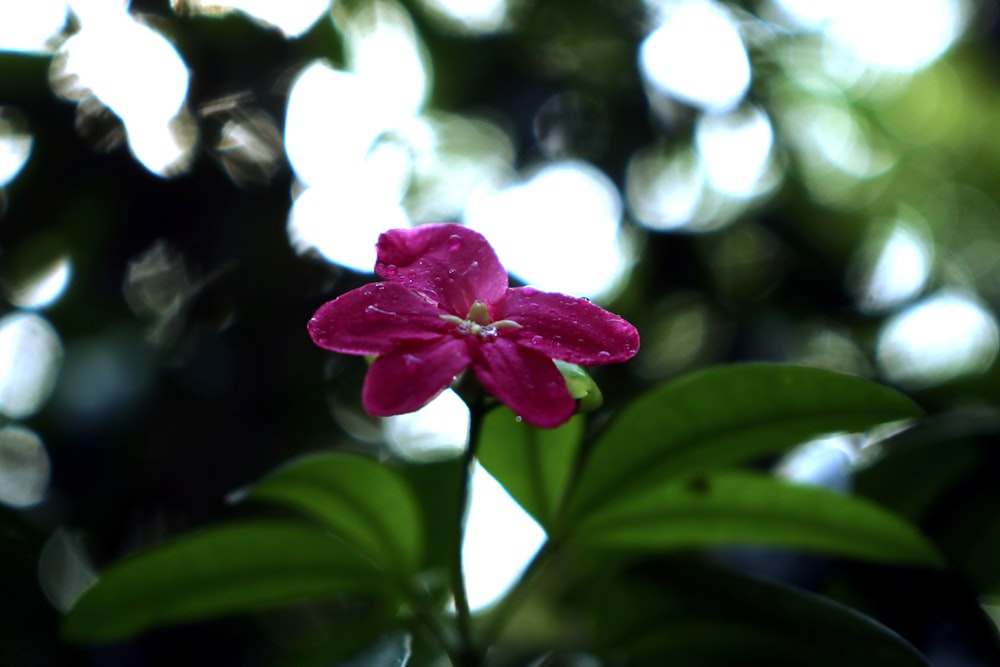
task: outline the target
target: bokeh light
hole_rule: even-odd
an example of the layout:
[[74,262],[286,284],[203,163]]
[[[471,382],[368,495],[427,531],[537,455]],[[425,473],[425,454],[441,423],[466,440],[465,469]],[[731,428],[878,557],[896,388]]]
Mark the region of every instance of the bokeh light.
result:
[[770,121],[766,113],[758,107],[749,106],[738,111],[722,114],[706,114],[699,119],[695,133],[695,142],[709,181],[720,192],[736,198],[747,198],[760,194],[776,181],[772,178],[766,183],[765,178],[774,138]]
[[30,155],[33,142],[33,137],[27,129],[27,122],[19,111],[11,107],[0,106],[0,188],[12,181],[25,165]]
[[411,225],[403,202],[413,177],[412,152],[399,138],[412,128],[428,94],[431,77],[415,27],[405,9],[396,3],[379,1],[337,19],[344,35],[348,69],[341,72],[321,60],[308,65],[297,77],[289,96],[284,146],[300,184],[288,220],[289,243],[300,253],[315,251],[332,262],[362,272],[371,272],[375,258],[374,244],[381,231]]
[[43,500],[49,485],[50,473],[50,461],[44,445],[39,437],[34,431],[18,425],[11,425],[0,428],[0,503],[22,508],[37,504]]
[[467,448],[469,439],[470,413],[466,404],[453,390],[447,389],[426,405],[415,412],[390,417],[383,420],[387,443],[396,454],[407,460],[420,463],[451,459],[461,455]]
[[874,239],[862,248],[855,260],[853,289],[857,306],[862,312],[873,313],[885,312],[904,303],[919,294],[927,282],[932,268],[934,256],[934,245],[927,232],[921,226],[900,220],[891,226],[891,231],[880,239]]
[[[632,214],[641,225],[654,230],[668,230],[686,228],[701,229],[699,212],[706,180],[705,168],[695,152],[687,148],[668,151],[660,147],[650,147],[637,152],[630,160],[626,176],[626,196]],[[708,228],[715,226],[709,223]]]
[[123,281],[122,291],[126,302],[134,314],[149,323],[147,339],[156,346],[167,346],[175,341],[184,323],[186,310],[203,285],[182,254],[162,239],[144,252],[128,262]]
[[496,31],[504,27],[508,16],[509,5],[508,0],[423,0],[424,7],[443,27],[457,32],[477,34],[488,34]]
[[359,272],[371,273],[375,264],[375,244],[380,233],[390,229],[408,227],[410,220],[398,200],[381,198],[385,183],[377,172],[365,170],[351,183],[338,182],[308,188],[296,197],[289,217],[288,230],[290,243],[300,253],[315,250],[328,260]]
[[849,492],[851,485],[851,475],[854,463],[858,457],[858,445],[856,436],[835,435],[825,438],[817,439],[796,447],[783,458],[776,468],[775,473],[780,477],[800,483],[815,485],[841,492]]
[[366,84],[374,98],[373,104],[388,116],[388,126],[398,126],[422,108],[430,86],[431,68],[410,16],[400,4],[386,0],[377,0],[364,4],[343,26],[348,69],[359,76]]
[[22,277],[15,283],[7,286],[8,298],[13,305],[28,309],[39,309],[47,307],[57,301],[63,294],[70,282],[72,275],[72,264],[69,257],[64,254],[45,264],[33,266],[33,271],[28,275]]
[[462,551],[462,559],[469,604],[473,611],[484,609],[500,598],[515,583],[545,539],[544,531],[510,496],[504,488],[482,467],[475,463],[471,478],[470,502]]
[[335,69],[325,61],[315,61],[304,68],[296,77],[288,96],[285,131],[285,148],[290,162],[299,180],[305,187],[348,179],[363,160],[377,137],[389,127],[388,115],[380,108],[373,87],[356,74]]
[[685,0],[681,2],[668,3],[661,7],[660,23],[641,45],[639,52],[639,65],[644,78],[655,92],[707,111],[723,111],[735,107],[743,98],[750,85],[751,73],[749,60],[741,36],[727,10],[719,4],[705,0]]
[[796,155],[801,177],[815,198],[822,203],[836,206],[859,207],[866,201],[857,195],[860,184],[886,173],[897,164],[898,157],[882,137],[865,119],[842,100],[831,99],[793,102],[782,111],[782,131],[790,148]]
[[187,67],[174,47],[162,34],[139,22],[129,14],[124,3],[98,0],[73,0],[71,6],[81,25],[80,30],[66,41],[52,64],[51,78],[54,91],[68,99],[80,102],[92,96],[113,112],[125,126],[131,151],[148,170],[160,176],[168,176],[183,172],[188,168],[197,137],[197,126],[185,109],[189,75]]
[[306,68],[297,78],[289,97],[285,134],[286,151],[298,178],[305,187],[296,196],[288,223],[290,243],[299,253],[315,249],[328,260],[361,272],[370,272],[375,262],[374,244],[379,234],[387,229],[410,226],[401,202],[409,176],[408,157],[389,143],[382,150],[372,150],[377,138],[392,127],[391,115],[386,113],[371,84],[356,74],[336,70],[321,61]]
[[508,270],[522,280],[541,289],[587,297],[596,300],[605,300],[613,296],[634,262],[634,248],[621,231],[622,203],[617,188],[604,173],[588,163],[572,161],[545,165],[521,183],[493,192],[480,191],[470,201],[465,214],[465,223],[485,235]]
[[919,302],[889,319],[885,324],[878,343],[877,360],[882,373],[892,381],[908,387],[925,387],[939,384],[966,375],[984,372],[990,368],[996,357],[998,349],[998,327],[995,317],[975,299],[958,291],[943,291]]
[[0,51],[13,51],[40,54],[52,53],[57,45],[57,38],[66,26],[68,15],[68,5],[66,0],[32,0],[28,3],[21,0],[0,0]]
[[238,110],[233,117],[224,123],[214,150],[225,171],[235,183],[244,186],[260,185],[266,186],[284,164],[284,156],[281,134],[274,120],[268,113],[258,110]]
[[513,179],[514,146],[509,134],[492,121],[482,118],[437,112],[423,114],[401,129],[397,136],[404,142],[413,158],[412,184],[403,203],[414,224],[459,219],[472,195],[479,190],[496,190]]
[[849,1],[825,0],[772,0],[781,13],[802,27],[823,30],[840,47],[871,66],[896,71],[910,71],[922,68],[934,61],[955,41],[964,26],[968,9],[966,2],[959,0],[925,0],[915,3],[904,0],[853,0]]
[[271,0],[171,0],[171,4],[175,12],[182,15],[194,15],[221,16],[233,11],[238,11],[265,26],[280,30],[287,37],[292,38],[300,36],[309,30],[330,6],[330,0],[295,0],[295,2],[275,2]]
[[12,419],[20,419],[31,416],[39,410],[52,392],[63,355],[62,345],[58,334],[48,321],[36,314],[17,311],[0,318],[0,413]]

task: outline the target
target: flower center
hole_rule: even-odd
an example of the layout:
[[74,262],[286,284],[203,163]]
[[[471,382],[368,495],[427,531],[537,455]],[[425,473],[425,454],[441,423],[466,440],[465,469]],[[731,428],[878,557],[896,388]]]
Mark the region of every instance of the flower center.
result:
[[511,320],[500,320],[496,322],[491,321],[487,304],[477,300],[471,306],[469,312],[464,320],[455,315],[440,315],[441,318],[456,325],[457,332],[462,335],[474,335],[483,338],[491,338],[497,336],[497,329],[510,328],[521,328],[521,325]]

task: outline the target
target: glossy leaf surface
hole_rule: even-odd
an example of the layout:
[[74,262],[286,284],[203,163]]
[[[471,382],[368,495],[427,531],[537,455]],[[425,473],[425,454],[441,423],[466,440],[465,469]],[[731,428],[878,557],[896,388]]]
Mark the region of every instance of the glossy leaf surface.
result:
[[407,482],[395,471],[371,458],[340,452],[308,456],[282,467],[249,490],[248,499],[274,502],[291,507],[319,520],[338,536],[388,571],[401,574],[411,574],[420,567],[423,554],[423,520],[416,500]]
[[831,492],[821,488],[795,484],[752,473],[724,472],[651,486],[615,499],[591,514],[574,529],[572,541],[592,547],[641,551],[667,551],[687,548],[747,544],[780,546],[882,562],[936,566],[942,562],[935,548],[908,522],[864,500]]
[[617,496],[677,476],[714,470],[768,454],[777,453],[819,436],[837,432],[860,432],[885,423],[917,418],[922,412],[911,400],[889,388],[855,377],[815,368],[772,364],[749,364],[713,368],[670,382],[644,395],[622,410],[593,444],[572,501],[574,515],[585,513]]
[[94,586],[87,590],[65,618],[63,636],[76,641],[107,642],[132,636],[154,627],[261,610],[294,602],[323,599],[344,594],[390,594],[385,579],[371,562],[321,528],[296,523],[248,522],[203,530],[120,561],[103,572]]

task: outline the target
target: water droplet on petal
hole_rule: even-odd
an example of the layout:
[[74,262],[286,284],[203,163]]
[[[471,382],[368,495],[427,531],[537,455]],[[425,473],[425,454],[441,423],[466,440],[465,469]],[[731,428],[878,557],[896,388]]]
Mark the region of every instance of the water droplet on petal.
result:
[[561,336],[555,335],[557,336],[553,336],[552,343],[556,346],[560,346],[562,345],[561,340],[562,340]]
[[[535,287],[527,286],[522,289],[522,293],[528,296],[532,296],[538,293],[538,291]],[[532,305],[537,307],[537,304],[532,304]]]
[[523,420],[524,419],[520,416],[516,416],[515,419],[518,423],[522,422]]
[[394,265],[390,264],[384,268],[384,272],[386,276],[391,277],[398,275],[398,268]]
[[543,336],[539,335],[534,335],[531,339],[531,343],[536,344],[541,344],[544,340]]
[[598,352],[598,356],[601,357],[608,357],[610,356],[610,352],[602,350]]
[[385,287],[385,284],[380,282],[375,284],[376,289],[380,291],[384,291]]
[[539,306],[537,303],[530,303],[529,305],[529,309],[534,310],[538,310]]
[[461,236],[456,235],[451,235],[448,241],[448,247],[450,251],[455,251],[459,250],[462,244]]
[[375,304],[367,306],[365,310],[366,316],[370,319],[374,319],[380,316],[389,316],[393,317],[398,316],[396,312],[382,308]]
[[363,294],[365,295],[363,296],[372,296],[373,292],[370,290],[365,290]]

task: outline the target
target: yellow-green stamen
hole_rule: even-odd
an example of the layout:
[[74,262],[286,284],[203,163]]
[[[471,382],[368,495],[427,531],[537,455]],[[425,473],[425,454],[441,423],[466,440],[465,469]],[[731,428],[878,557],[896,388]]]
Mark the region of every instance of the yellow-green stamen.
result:
[[507,328],[521,328],[520,324],[511,320],[500,320],[496,322],[491,322],[488,306],[483,302],[476,300],[471,306],[468,314],[464,320],[455,315],[439,315],[442,319],[456,325],[458,332],[463,335],[474,335],[486,338],[496,336],[498,329]]

